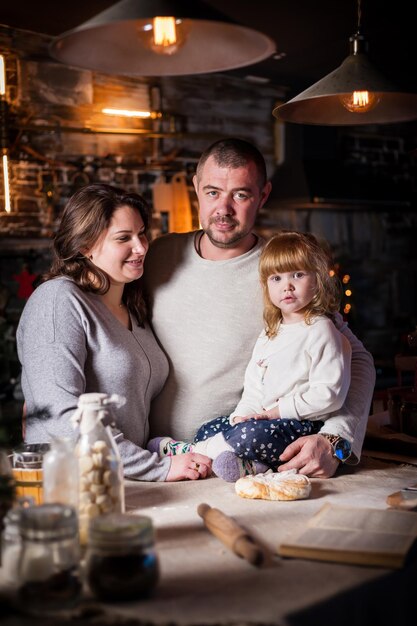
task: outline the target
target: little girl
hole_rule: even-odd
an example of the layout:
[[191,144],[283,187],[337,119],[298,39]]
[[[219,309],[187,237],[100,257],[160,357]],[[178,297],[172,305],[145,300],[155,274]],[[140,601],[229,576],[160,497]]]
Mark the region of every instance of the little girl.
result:
[[243,394],[237,407],[229,417],[220,417],[202,425],[198,431],[193,443],[179,442],[168,437],[151,439],[147,447],[163,456],[193,451],[205,454],[213,459],[212,469],[215,474],[225,480],[234,482],[242,475],[259,473],[278,468],[280,455],[289,443],[301,436],[317,433],[323,425],[324,420],[342,407],[349,389],[351,350],[349,342],[336,328],[332,319],[340,304],[339,288],[331,266],[331,257],[312,235],[282,230],[268,241],[261,254],[259,269],[264,299],[264,328],[256,343],[245,374]]

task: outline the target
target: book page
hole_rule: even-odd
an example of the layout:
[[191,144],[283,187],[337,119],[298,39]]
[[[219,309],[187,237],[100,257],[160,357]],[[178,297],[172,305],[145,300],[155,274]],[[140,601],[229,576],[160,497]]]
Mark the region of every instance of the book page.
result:
[[405,535],[413,535],[417,537],[417,515],[409,515],[408,512],[393,510],[384,510],[365,508],[356,508],[337,506],[327,504],[309,521],[308,525],[316,528],[339,529],[351,530],[356,529],[377,533],[382,532],[385,534],[391,533]]
[[408,551],[417,537],[417,514],[405,511],[351,508],[352,507],[339,507],[327,504],[312,518],[307,525],[281,544],[278,552],[283,556],[294,556],[294,557],[391,567],[401,567]]
[[308,528],[292,539],[296,543],[307,547],[328,550],[348,551],[350,550],[362,552],[379,552],[385,554],[391,553],[400,554],[407,551],[414,539],[411,535],[406,535],[390,533],[375,533],[358,530],[357,531],[328,529],[320,528]]

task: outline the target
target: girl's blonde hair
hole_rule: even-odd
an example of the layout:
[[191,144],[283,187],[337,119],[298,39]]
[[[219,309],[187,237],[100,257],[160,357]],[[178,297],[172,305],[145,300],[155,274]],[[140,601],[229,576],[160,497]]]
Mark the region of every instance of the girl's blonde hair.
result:
[[272,303],[270,299],[267,285],[269,277],[275,274],[300,270],[314,272],[316,279],[316,288],[314,296],[306,308],[304,313],[306,324],[311,323],[312,318],[318,315],[324,315],[331,317],[339,310],[341,294],[340,284],[336,275],[332,270],[333,262],[331,254],[327,247],[321,245],[313,235],[294,231],[284,230],[271,237],[265,246],[260,256],[259,269],[260,278],[263,291],[265,329],[267,336],[271,338],[276,336],[282,320],[281,310]]

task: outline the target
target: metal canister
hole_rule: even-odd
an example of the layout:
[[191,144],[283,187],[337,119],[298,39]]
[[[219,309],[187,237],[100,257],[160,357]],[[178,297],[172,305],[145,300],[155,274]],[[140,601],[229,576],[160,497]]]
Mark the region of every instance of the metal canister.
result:
[[12,469],[16,484],[16,497],[30,497],[34,499],[35,504],[42,504],[43,500],[43,473],[42,466],[44,454],[49,450],[49,443],[34,443],[32,444],[23,444],[13,450],[12,457]]

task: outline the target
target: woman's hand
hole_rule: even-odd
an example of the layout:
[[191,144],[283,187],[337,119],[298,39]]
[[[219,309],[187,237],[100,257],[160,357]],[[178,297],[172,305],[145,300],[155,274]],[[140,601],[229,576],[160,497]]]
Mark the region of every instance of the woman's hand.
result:
[[211,459],[204,455],[192,452],[183,454],[175,455],[171,457],[171,465],[168,474],[166,478],[166,482],[171,482],[185,480],[197,480],[201,478],[205,478],[211,475]]

